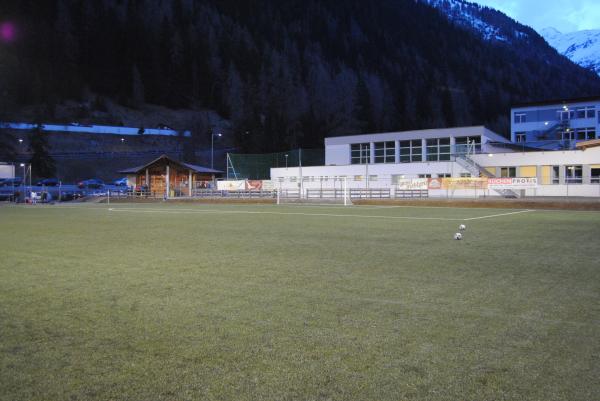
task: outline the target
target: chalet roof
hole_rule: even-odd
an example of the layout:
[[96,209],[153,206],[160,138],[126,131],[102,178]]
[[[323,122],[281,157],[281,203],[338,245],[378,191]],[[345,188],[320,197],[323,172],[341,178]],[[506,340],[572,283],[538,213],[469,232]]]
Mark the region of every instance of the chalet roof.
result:
[[183,162],[174,159],[168,156],[163,154],[157,158],[143,165],[128,168],[118,171],[118,173],[123,174],[134,174],[139,173],[154,164],[160,161],[165,159],[171,163],[192,171],[198,173],[220,174],[224,171],[213,169],[206,167]]
[[579,149],[584,150],[588,148],[600,146],[600,139],[594,139],[592,140],[580,141],[576,143],[576,149]]

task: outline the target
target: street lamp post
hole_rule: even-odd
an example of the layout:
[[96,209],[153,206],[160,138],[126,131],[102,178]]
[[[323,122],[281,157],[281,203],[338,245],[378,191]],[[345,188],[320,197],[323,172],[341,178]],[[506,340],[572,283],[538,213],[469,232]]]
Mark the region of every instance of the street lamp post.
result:
[[223,135],[220,133],[212,133],[211,131],[211,169],[214,169],[214,138],[215,136],[220,137]]
[[288,154],[285,154],[285,161],[286,171],[288,168]]

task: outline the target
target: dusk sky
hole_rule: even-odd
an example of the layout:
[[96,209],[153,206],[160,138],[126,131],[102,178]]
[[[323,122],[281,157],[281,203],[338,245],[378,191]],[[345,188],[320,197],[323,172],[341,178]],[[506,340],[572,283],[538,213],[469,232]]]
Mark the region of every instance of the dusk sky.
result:
[[497,9],[503,12],[516,20],[537,30],[548,27],[552,27],[564,33],[587,29],[600,29],[600,2],[597,0],[547,0],[543,1],[537,0],[473,0],[477,3]]

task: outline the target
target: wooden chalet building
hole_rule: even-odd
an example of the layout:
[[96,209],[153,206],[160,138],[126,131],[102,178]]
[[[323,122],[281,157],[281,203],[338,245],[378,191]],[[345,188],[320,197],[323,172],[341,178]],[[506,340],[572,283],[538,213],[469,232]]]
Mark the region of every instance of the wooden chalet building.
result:
[[215,177],[222,175],[222,171],[178,161],[166,155],[161,155],[160,157],[144,165],[128,168],[118,172],[127,176],[128,185],[138,188],[143,188],[148,192],[156,196],[190,196],[194,188],[203,187],[207,187],[211,181],[213,183]]

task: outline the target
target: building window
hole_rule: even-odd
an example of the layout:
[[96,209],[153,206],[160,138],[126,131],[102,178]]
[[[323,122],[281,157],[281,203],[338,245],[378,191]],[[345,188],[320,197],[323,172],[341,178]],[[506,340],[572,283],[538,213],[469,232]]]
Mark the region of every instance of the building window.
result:
[[378,181],[378,175],[369,175],[369,181],[372,182]]
[[572,129],[567,128],[565,131],[562,131],[560,132],[562,140],[574,140],[575,138],[575,131]]
[[595,139],[596,134],[595,130],[596,129],[592,127],[590,128],[581,128],[576,130],[576,138],[579,140],[586,140]]
[[435,138],[431,139],[427,139],[426,143],[427,145],[427,161],[446,161],[450,160],[450,138]]
[[361,143],[357,144],[351,144],[351,164],[368,164],[370,161],[370,143]]
[[516,177],[516,167],[501,167],[500,170],[500,175],[502,178],[511,177]]
[[470,178],[472,177],[471,173],[460,173],[460,177],[463,178]]
[[437,174],[437,177],[440,178],[450,178],[451,176],[451,174],[447,173],[441,173]]
[[559,184],[560,182],[559,166],[552,166],[552,184]]
[[593,183],[600,184],[600,168],[591,168],[591,181],[589,182]]
[[586,107],[581,107],[577,108],[576,114],[577,118],[581,119],[586,118],[593,118],[595,113],[595,106],[584,106]]
[[375,163],[395,163],[395,141],[388,141],[386,142],[378,142],[374,144],[375,150]]
[[560,121],[569,121],[569,120],[574,118],[575,114],[575,112],[571,110],[565,109],[557,111],[557,119]]
[[403,175],[392,175],[391,178],[392,184],[398,184],[399,180],[403,179],[406,177]]
[[515,133],[515,141],[519,143],[522,142],[526,142],[526,133],[522,132],[519,132]]
[[525,123],[526,121],[526,113],[515,113],[514,116],[514,122],[517,123]]
[[431,178],[431,174],[418,174],[418,178]]
[[407,141],[400,141],[400,148],[399,146],[400,154],[400,163],[418,162],[422,161],[422,144],[421,140],[409,140]]
[[[464,154],[468,152],[468,151],[472,151],[476,153],[481,153],[481,136],[475,136],[473,137],[459,137],[455,138],[455,153],[460,154]],[[473,146],[470,149],[469,145]]]
[[565,182],[568,184],[581,184],[582,182],[582,166],[580,165],[569,165],[565,166]]

